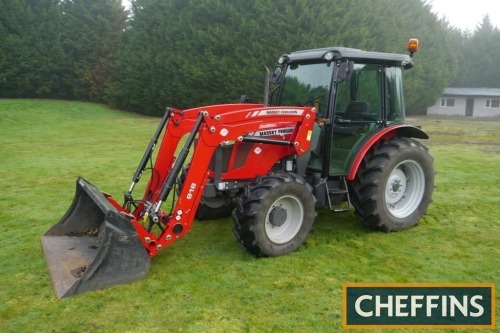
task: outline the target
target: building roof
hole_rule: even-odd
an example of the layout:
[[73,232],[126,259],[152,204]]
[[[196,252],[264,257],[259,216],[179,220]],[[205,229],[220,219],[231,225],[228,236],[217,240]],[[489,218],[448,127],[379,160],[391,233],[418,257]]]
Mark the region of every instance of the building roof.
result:
[[468,96],[485,96],[500,97],[500,88],[461,88],[449,87],[444,89],[443,95]]

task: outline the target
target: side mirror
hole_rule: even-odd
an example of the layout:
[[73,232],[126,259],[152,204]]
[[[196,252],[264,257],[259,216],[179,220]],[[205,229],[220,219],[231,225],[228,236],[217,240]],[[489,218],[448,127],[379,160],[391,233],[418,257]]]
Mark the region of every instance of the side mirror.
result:
[[280,76],[281,76],[282,70],[281,66],[277,66],[274,71],[269,80],[269,82],[277,84]]
[[355,62],[346,60],[341,62],[337,65],[337,70],[335,76],[335,80],[338,82],[347,81],[345,80],[349,81],[351,77],[353,72],[354,63]]

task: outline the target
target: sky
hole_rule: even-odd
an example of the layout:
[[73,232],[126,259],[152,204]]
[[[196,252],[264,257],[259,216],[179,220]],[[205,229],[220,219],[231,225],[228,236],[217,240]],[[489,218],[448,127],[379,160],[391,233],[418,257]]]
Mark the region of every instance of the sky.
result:
[[[500,29],[500,0],[473,0],[469,1],[465,0],[428,0],[434,12],[441,18],[445,17],[450,24],[462,30],[466,30],[473,32],[478,24],[482,21],[483,17],[487,14],[489,15],[492,25]],[[124,6],[128,7],[130,2],[129,0],[122,0]]]
[[463,30],[474,31],[477,25],[481,23],[484,16],[488,15],[493,26],[495,26],[500,29],[500,1],[496,0],[474,0],[470,1],[460,0],[429,0],[431,6],[439,18],[445,17],[449,24]]

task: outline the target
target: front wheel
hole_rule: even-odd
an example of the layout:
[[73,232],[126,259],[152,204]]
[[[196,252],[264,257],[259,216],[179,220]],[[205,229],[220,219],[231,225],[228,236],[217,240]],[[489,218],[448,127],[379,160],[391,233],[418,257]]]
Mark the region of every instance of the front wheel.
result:
[[315,200],[311,188],[304,179],[294,174],[286,173],[275,173],[258,179],[253,184],[248,186],[238,201],[237,209],[233,213],[233,219],[235,223],[234,233],[241,245],[249,252],[258,257],[267,256],[278,256],[295,251],[304,243],[310,231],[316,215],[315,210]]
[[352,184],[353,194],[352,202],[355,208],[355,214],[362,223],[372,229],[378,229],[386,231],[397,231],[409,228],[417,224],[419,220],[425,213],[431,201],[434,187],[434,178],[433,159],[428,153],[427,148],[415,140],[407,138],[396,138],[374,148],[364,159],[355,180]]

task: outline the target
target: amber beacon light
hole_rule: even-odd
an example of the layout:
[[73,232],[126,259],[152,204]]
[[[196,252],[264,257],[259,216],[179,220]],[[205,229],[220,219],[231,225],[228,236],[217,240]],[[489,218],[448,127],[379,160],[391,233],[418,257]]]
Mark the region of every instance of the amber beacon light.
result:
[[409,39],[407,43],[407,51],[410,52],[410,56],[413,56],[414,53],[418,51],[419,46],[418,39],[412,38],[413,39]]

